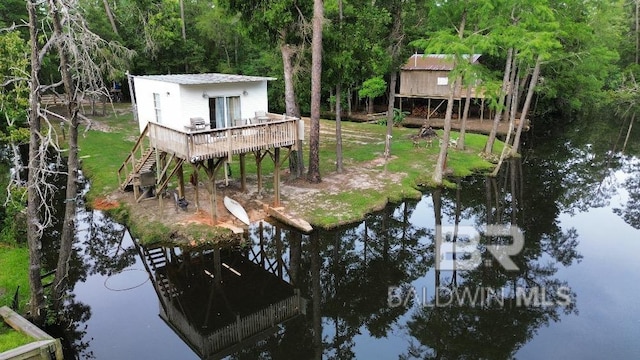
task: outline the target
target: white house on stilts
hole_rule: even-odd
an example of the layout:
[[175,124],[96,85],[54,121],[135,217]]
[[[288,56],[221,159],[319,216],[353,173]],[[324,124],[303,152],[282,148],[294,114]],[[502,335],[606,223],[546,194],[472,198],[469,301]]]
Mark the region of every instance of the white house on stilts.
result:
[[[261,162],[268,153],[274,162],[274,206],[280,206],[280,168],[291,153],[292,147],[303,141],[304,126],[300,118],[268,113],[267,82],[275,78],[211,73],[205,74],[161,75],[129,76],[132,99],[141,134],[131,152],[118,171],[121,190],[133,190],[137,202],[147,198],[157,198],[166,190],[170,180],[175,176],[178,181],[177,191],[180,197],[184,197],[184,164],[191,164],[196,186],[199,169],[205,171],[213,192],[211,198],[211,214],[214,224],[218,218],[215,180],[218,170],[237,155],[240,162],[241,191],[246,191],[245,155],[250,152],[256,156],[258,191],[262,190],[262,179]],[[282,148],[290,150],[282,158],[280,153]],[[196,188],[194,201],[198,207],[198,192]]]

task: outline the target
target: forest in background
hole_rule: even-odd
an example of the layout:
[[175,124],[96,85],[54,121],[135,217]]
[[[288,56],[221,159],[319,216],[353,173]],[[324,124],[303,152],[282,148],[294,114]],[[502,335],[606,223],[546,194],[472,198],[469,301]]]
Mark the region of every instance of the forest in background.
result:
[[[47,162],[45,149],[62,150],[51,133],[58,122],[69,127],[67,200],[76,196],[78,106],[83,99],[105,96],[112,83],[126,84],[126,72],[136,75],[217,72],[276,77],[269,90],[270,111],[295,115],[311,113],[309,180],[320,181],[319,170],[311,171],[317,157],[319,107],[326,111],[344,107],[346,112],[377,101],[392,110],[398,72],[407,57],[416,52],[448,54],[455,64],[451,83],[482,83],[491,106],[496,110],[530,108],[537,111],[531,116],[561,124],[605,113],[604,124],[613,128],[631,129],[637,107],[637,80],[639,51],[638,1],[602,1],[472,0],[451,1],[367,0],[293,1],[271,0],[3,0],[0,6],[0,120],[1,142],[13,145],[30,143],[27,215],[30,220],[27,232],[31,260],[32,315],[41,317],[44,300],[39,277],[39,239],[50,215],[39,206],[48,204]],[[75,204],[67,202],[60,257],[53,302],[61,302],[66,263],[71,247]],[[42,95],[55,92],[63,96],[68,118],[39,107]],[[445,137],[436,169],[435,184],[441,184],[448,142]],[[483,53],[483,72],[469,66],[465,55]],[[599,127],[589,126],[596,137]],[[512,148],[517,151],[518,132]]]
[[[350,0],[326,0],[324,4],[322,98],[321,105],[328,110],[335,102],[336,86],[341,86],[343,108],[362,106],[367,95],[380,96],[378,102],[385,103],[386,91],[375,91],[381,78],[388,87],[391,75],[397,73],[403,62],[413,53],[481,53],[488,72],[478,75],[487,86],[496,92],[503,73],[508,49],[512,47],[519,49],[518,61],[532,67],[537,55],[543,54],[536,110],[539,115],[568,119],[610,106],[611,92],[628,83],[637,70],[638,56],[637,1],[571,0],[567,1],[503,0],[464,1]],[[270,106],[274,112],[285,112],[284,56],[289,56],[288,72],[293,79],[296,101],[302,114],[310,113],[311,44],[313,0],[78,0],[78,4],[90,29],[105,40],[115,42],[135,52],[130,61],[112,74],[103,74],[106,83],[119,82],[126,88],[125,70],[135,75],[215,72],[277,77],[269,88]],[[28,40],[26,5],[24,0],[4,0],[0,6],[0,28],[15,28],[23,42]],[[0,32],[0,75],[12,66],[9,53],[20,50],[11,45],[11,32]],[[58,63],[52,59],[45,59],[41,77],[47,80],[59,78]],[[458,34],[463,17],[466,21],[462,35]]]

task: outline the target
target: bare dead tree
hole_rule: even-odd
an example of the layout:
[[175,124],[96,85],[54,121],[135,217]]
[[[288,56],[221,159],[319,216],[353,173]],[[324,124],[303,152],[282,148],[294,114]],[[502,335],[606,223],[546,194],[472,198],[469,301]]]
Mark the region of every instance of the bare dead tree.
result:
[[53,28],[53,37],[60,64],[59,66],[65,97],[66,114],[64,120],[68,125],[69,130],[68,143],[67,174],[65,213],[52,295],[54,309],[58,310],[62,305],[68,271],[68,264],[71,254],[75,231],[75,220],[78,176],[79,167],[78,160],[78,150],[79,102],[86,97],[108,97],[108,89],[104,82],[103,74],[112,77],[117,70],[117,64],[123,65],[122,60],[129,58],[131,54],[128,50],[119,45],[107,42],[89,30],[81,13],[77,11],[79,7],[76,0],[47,0],[50,20]]
[[[27,240],[30,258],[29,273],[31,296],[29,303],[29,314],[35,323],[42,324],[45,317],[45,301],[41,278],[41,244],[43,233],[53,222],[55,208],[52,202],[53,194],[57,189],[51,182],[52,177],[59,175],[68,175],[65,216],[58,268],[54,288],[54,301],[60,299],[64,290],[63,281],[66,277],[68,261],[74,236],[75,201],[77,188],[78,159],[77,155],[78,105],[85,97],[108,96],[108,90],[103,82],[103,76],[113,77],[118,70],[118,62],[130,58],[131,52],[120,46],[106,42],[90,31],[79,10],[78,0],[27,0],[27,7],[29,16],[30,56],[30,73],[22,79],[12,80],[28,82],[29,88],[29,98],[28,119],[30,136],[27,187]],[[44,59],[55,50],[58,56],[62,81],[50,84],[40,84],[40,72]],[[56,92],[61,86],[65,91],[66,114],[57,114],[41,106],[42,94],[46,91]],[[55,124],[62,122],[69,130],[68,174],[58,170],[61,163],[61,151]],[[15,177],[12,186],[21,180]]]

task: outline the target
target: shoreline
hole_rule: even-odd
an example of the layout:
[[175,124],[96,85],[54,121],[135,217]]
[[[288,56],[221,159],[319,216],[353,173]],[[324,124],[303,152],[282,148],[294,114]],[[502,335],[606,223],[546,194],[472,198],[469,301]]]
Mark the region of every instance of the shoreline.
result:
[[[422,140],[417,145],[412,139],[420,130],[394,126],[390,157],[386,161],[383,155],[386,126],[352,122],[343,123],[343,140],[344,172],[340,174],[335,171],[335,121],[321,120],[320,134],[321,138],[320,167],[323,182],[312,184],[303,179],[290,179],[287,169],[283,169],[281,185],[281,206],[289,215],[305,220],[315,228],[330,229],[361,221],[366,215],[382,209],[390,203],[409,198],[420,198],[425,190],[432,185],[431,178],[439,146]],[[257,192],[255,169],[248,160],[246,192],[240,192],[240,181],[231,175],[227,182],[223,179],[217,180],[219,226],[212,226],[209,192],[199,185],[198,197],[194,193],[194,186],[185,182],[185,197],[189,204],[185,211],[177,207],[171,193],[167,198],[142,200],[136,204],[132,193],[120,191],[114,171],[126,157],[132,144],[121,140],[135,138],[137,128],[133,127],[131,118],[123,118],[122,114],[113,118],[92,120],[92,127],[81,140],[80,148],[81,166],[92,185],[86,199],[92,208],[103,210],[122,223],[144,244],[169,242],[185,246],[201,246],[207,244],[233,241],[239,236],[233,232],[246,227],[228,213],[221,200],[225,196],[231,197],[244,206],[252,222],[262,221],[269,217],[263,204],[273,205],[273,167],[266,166],[263,173],[264,183],[262,193]],[[466,150],[460,152],[451,148],[447,162],[449,176],[462,177],[481,172],[488,172],[496,166],[479,155],[486,141],[485,135],[467,133]],[[239,174],[239,166],[235,158],[231,165],[231,174]],[[103,152],[105,148],[118,150],[108,158]],[[493,154],[500,154],[502,143],[497,141]],[[305,143],[305,160],[307,160],[308,143]],[[307,135],[309,130],[309,121],[305,121]],[[444,186],[453,186],[445,179]],[[199,207],[194,201],[199,198]]]

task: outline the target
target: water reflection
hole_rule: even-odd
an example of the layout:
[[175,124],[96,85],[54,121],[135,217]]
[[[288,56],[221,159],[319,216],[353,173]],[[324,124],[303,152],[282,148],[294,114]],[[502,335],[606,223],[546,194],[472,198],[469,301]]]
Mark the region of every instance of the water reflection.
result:
[[[300,296],[300,291],[285,280],[286,265],[280,257],[276,259],[269,258],[264,250],[264,244],[260,243],[256,248],[252,246],[234,249],[216,248],[185,251],[176,247],[137,247],[151,277],[161,305],[160,317],[203,359],[222,358],[242,348],[249,347],[259,340],[267,337],[278,331],[281,323],[292,319],[306,311],[306,300]],[[281,248],[280,244],[275,244],[275,248]]]
[[[250,228],[246,246],[230,249],[137,248],[125,228],[96,212],[78,211],[77,253],[72,260],[73,293],[68,302],[67,338],[75,356],[103,358],[143,357],[150,358],[218,358],[226,356],[233,359],[276,358],[286,359],[353,358],[512,358],[527,344],[536,347],[536,335],[545,325],[572,322],[583,303],[580,291],[573,289],[578,278],[562,276],[582,258],[578,249],[585,236],[585,226],[572,227],[560,222],[564,215],[607,204],[622,185],[630,192],[615,212],[637,229],[637,201],[640,191],[638,164],[620,160],[619,166],[628,171],[626,178],[608,170],[612,162],[584,152],[589,159],[566,162],[553,158],[509,162],[497,178],[473,177],[458,181],[456,190],[435,190],[419,200],[393,204],[353,226],[304,235],[287,228],[263,222]],[[463,228],[479,232],[480,267],[463,271],[435,269],[437,237],[462,245],[470,243]],[[511,258],[520,270],[507,272],[488,250],[488,246],[509,246],[511,238],[487,236],[485,223],[519,227],[525,236],[524,248]],[[104,286],[109,278],[126,276],[146,267],[153,282],[140,283],[135,289],[115,293]],[[440,232],[438,225],[452,225],[449,233]],[[390,287],[396,299],[403,299],[401,304],[389,300]],[[579,190],[573,190],[568,182],[575,182]]]
[[[482,234],[484,224],[517,225],[524,233],[525,242],[523,250],[511,258],[518,267],[518,271],[507,271],[487,249],[491,246],[511,244],[513,239],[483,235],[479,238],[480,266],[468,271],[445,271],[435,270],[432,285],[423,285],[420,292],[414,288],[408,299],[414,309],[406,326],[408,333],[413,337],[403,358],[450,358],[463,359],[492,358],[501,359],[512,358],[519,348],[531,340],[541,326],[560,319],[560,313],[570,314],[576,310],[576,296],[567,282],[555,278],[558,264],[567,266],[580,258],[576,250],[578,236],[574,230],[564,233],[552,223],[532,223],[530,216],[525,219],[528,202],[535,199],[523,199],[520,176],[521,164],[517,159],[508,163],[502,177],[485,179],[485,206],[478,206],[479,202],[468,196],[460,196],[464,189],[476,187],[474,193],[481,193],[482,184],[474,181],[459,181],[454,195],[442,193],[436,189],[432,194],[435,225],[443,225],[443,213],[448,221],[453,220],[454,229],[447,240],[455,243],[470,241],[457,233],[461,221],[473,225],[478,233]],[[447,236],[436,231],[434,241],[438,238]]]

